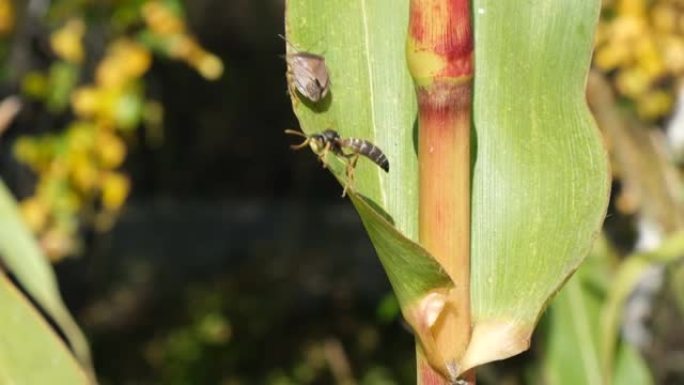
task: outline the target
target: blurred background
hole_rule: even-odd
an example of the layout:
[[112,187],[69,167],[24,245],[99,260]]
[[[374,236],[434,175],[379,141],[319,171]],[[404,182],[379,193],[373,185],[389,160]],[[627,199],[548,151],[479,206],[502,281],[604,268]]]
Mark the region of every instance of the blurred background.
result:
[[[283,0],[0,0],[0,173],[21,204],[23,214],[56,269],[65,300],[90,340],[98,377],[103,384],[414,384],[414,344],[370,243],[350,202],[340,198],[341,188],[307,151],[293,153],[282,130],[297,127],[286,90],[283,32]],[[609,146],[615,178],[611,207],[596,255],[611,261],[600,268],[615,271],[634,254],[652,250],[684,227],[682,164],[684,160],[684,103],[681,98],[684,69],[684,1],[678,0],[605,0],[587,98]],[[658,384],[684,383],[684,271],[678,258],[674,263],[657,263],[638,281],[624,310],[623,336],[640,351]],[[545,334],[555,324],[545,319],[531,351],[506,362],[485,367],[480,373],[481,383],[529,384],[529,373],[544,357]],[[612,274],[599,277],[599,287],[609,287]]]

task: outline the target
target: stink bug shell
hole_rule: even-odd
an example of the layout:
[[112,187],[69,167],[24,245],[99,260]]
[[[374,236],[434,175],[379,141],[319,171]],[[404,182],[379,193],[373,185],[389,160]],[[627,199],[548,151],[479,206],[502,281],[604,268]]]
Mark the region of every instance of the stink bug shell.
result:
[[286,55],[286,59],[288,67],[288,79],[290,89],[294,88],[303,96],[315,103],[325,98],[329,91],[330,82],[329,73],[323,56],[303,51],[299,51],[286,40],[288,44],[294,52]]
[[298,52],[288,56],[288,63],[291,69],[294,86],[297,90],[301,94],[313,102],[317,102],[326,97],[329,90],[330,81],[328,72],[324,57],[314,54],[306,52]]

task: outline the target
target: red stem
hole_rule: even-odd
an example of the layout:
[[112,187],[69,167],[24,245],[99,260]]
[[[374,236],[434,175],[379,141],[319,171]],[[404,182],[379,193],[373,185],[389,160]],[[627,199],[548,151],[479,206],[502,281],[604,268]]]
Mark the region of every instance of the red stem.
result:
[[450,291],[443,311],[431,330],[438,352],[427,355],[419,354],[419,385],[449,385],[453,375],[460,374],[458,365],[469,343],[471,330],[470,295],[470,133],[472,89],[473,51],[469,0],[412,0],[407,54],[410,70],[415,82],[419,108],[419,171],[420,175],[419,228],[420,242],[441,264],[454,283],[454,288]]

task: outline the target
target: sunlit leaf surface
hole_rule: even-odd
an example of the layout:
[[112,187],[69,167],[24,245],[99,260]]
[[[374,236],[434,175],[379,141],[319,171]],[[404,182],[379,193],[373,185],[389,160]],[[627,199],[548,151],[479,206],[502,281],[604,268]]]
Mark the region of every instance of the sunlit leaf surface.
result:
[[0,383],[5,384],[40,385],[46,384],[63,385],[82,385],[89,384],[89,380],[83,369],[62,341],[43,318],[41,314],[33,308],[29,301],[8,279],[5,275],[0,275],[0,307],[2,311],[0,318]]
[[83,335],[64,305],[62,301],[53,271],[40,249],[34,238],[26,226],[17,209],[16,202],[4,185],[0,181],[0,257],[3,263],[16,278],[27,292],[56,323],[65,334],[79,359],[86,366],[90,365],[89,349]]
[[[319,103],[313,104],[301,97],[294,100],[294,107],[303,131],[310,135],[332,127],[344,137],[355,137],[369,140],[381,148],[389,159],[390,172],[386,173],[367,159],[360,160],[355,173],[355,190],[360,196],[353,201],[362,214],[362,219],[390,276],[400,301],[414,299],[430,288],[443,285],[447,278],[424,250],[411,241],[417,241],[417,158],[414,140],[416,115],[415,97],[411,79],[406,66],[404,49],[408,16],[408,1],[402,0],[358,1],[337,0],[324,2],[289,0],[287,12],[287,37],[295,49],[325,55],[332,83],[329,95]],[[339,179],[344,180],[344,170],[339,161],[330,156],[328,160]],[[411,267],[420,266],[418,274]]]

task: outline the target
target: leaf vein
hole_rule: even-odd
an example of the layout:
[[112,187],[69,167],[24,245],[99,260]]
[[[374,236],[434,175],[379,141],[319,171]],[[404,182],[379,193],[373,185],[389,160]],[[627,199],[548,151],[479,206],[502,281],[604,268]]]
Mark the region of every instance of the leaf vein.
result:
[[[369,21],[367,9],[367,0],[361,0],[361,8],[363,21],[365,50],[367,65],[369,87],[370,99],[370,107],[372,126],[374,138],[373,140],[376,141],[375,138],[377,130],[375,98],[375,89],[373,68],[371,59],[370,42]],[[387,205],[386,189],[384,187],[383,178],[380,177],[377,171],[375,175],[379,178],[379,187],[382,198],[383,206]]]

